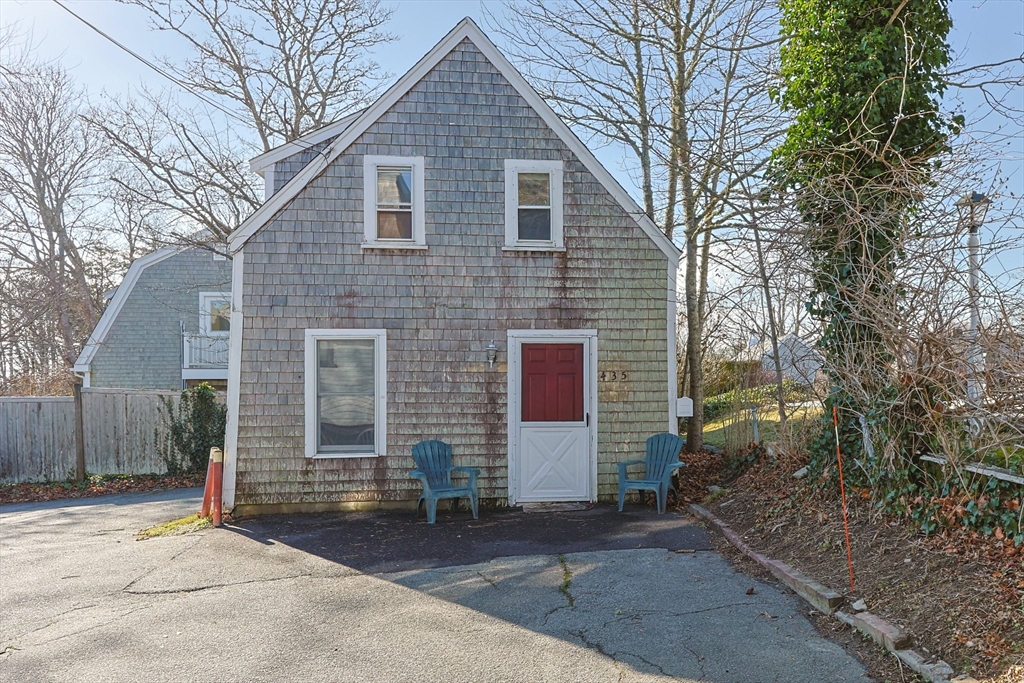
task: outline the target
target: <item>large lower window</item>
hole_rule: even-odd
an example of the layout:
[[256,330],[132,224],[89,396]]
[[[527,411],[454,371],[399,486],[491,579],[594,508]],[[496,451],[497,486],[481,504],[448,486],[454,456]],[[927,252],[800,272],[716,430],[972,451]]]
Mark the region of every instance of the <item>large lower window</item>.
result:
[[505,248],[516,250],[561,250],[563,246],[562,206],[563,186],[563,174],[561,161],[505,160]]
[[364,247],[375,248],[425,248],[424,177],[424,157],[395,157],[366,155],[364,159]]
[[386,412],[386,332],[382,330],[344,330],[321,329],[305,331],[305,432],[307,457],[357,457],[385,454]]

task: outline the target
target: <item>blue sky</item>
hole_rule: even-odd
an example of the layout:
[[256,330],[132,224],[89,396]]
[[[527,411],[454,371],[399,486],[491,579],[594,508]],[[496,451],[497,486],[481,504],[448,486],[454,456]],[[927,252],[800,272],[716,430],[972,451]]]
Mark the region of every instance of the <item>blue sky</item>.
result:
[[[61,58],[78,80],[94,94],[102,90],[120,94],[143,82],[162,86],[162,78],[85,27],[50,0],[0,0],[0,24],[21,23],[22,27],[32,29],[42,55]],[[986,63],[1024,54],[1024,0],[951,0],[950,5],[954,26],[950,40],[955,52],[963,57],[964,63]],[[405,72],[463,17],[470,16],[486,29],[484,4],[477,0],[407,0],[390,4],[396,11],[389,29],[400,37],[397,42],[378,51],[375,57],[383,67],[397,76]],[[84,17],[143,56],[174,55],[177,45],[169,36],[148,31],[142,11],[108,0],[68,0],[67,4]],[[1024,160],[1024,139],[1019,139],[1012,155],[1019,161]],[[501,2],[489,2],[486,6],[499,16],[503,9]],[[1019,93],[1020,104],[1024,104],[1024,93]]]
[[[0,0],[0,24],[20,23],[22,28],[31,30],[42,56],[59,59],[90,92],[124,93],[143,83],[159,87],[169,85],[160,77],[81,24],[50,0]],[[1024,0],[951,0],[950,9],[955,23],[949,40],[963,64],[989,63],[1021,55],[1024,51]],[[408,0],[389,4],[396,10],[389,28],[400,40],[379,50],[374,56],[382,66],[397,77],[406,71],[464,16],[472,16],[486,31],[485,6],[478,0]],[[79,14],[143,56],[174,55],[177,44],[168,36],[148,31],[142,11],[108,0],[68,0],[68,4]],[[1009,173],[1008,189],[1019,197],[1024,194],[1024,137],[1017,129],[1015,136],[1003,148],[1003,173]],[[631,192],[638,193],[628,175],[623,172],[617,149],[594,150],[599,157]],[[967,91],[965,102],[969,121],[978,104],[976,91]],[[1024,257],[1018,252],[999,256],[1023,263],[1004,263],[1002,267],[1013,270],[1024,265]],[[486,7],[499,16],[503,10],[501,2],[491,2]],[[1024,106],[1024,91],[1012,94],[1018,107]],[[987,129],[999,124],[991,118],[982,124]]]

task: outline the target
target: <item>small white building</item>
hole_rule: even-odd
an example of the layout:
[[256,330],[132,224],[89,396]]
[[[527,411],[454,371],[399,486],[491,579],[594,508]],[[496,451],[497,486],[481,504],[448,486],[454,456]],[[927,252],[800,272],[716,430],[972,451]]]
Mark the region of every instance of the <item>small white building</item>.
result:
[[[813,383],[823,368],[823,358],[821,354],[813,345],[793,334],[789,334],[779,340],[779,358],[785,379],[808,385]],[[762,342],[760,346],[764,348],[761,358],[762,368],[773,373],[777,372],[772,348],[770,342]]]

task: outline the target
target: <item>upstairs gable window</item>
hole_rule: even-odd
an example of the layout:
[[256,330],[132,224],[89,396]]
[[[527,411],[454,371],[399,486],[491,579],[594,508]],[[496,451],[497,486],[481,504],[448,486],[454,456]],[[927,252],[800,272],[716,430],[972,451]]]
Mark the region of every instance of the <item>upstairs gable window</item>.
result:
[[518,230],[518,239],[530,241],[551,241],[551,213],[550,174],[525,172],[517,175],[518,186],[517,190],[518,202],[517,214]]
[[551,251],[563,249],[562,201],[563,181],[562,163],[558,161],[505,160],[505,250]]
[[364,161],[364,248],[425,248],[424,211],[423,187],[424,183],[424,161],[422,157],[388,157],[366,155]]
[[403,167],[377,167],[376,200],[377,226],[377,239],[412,239],[412,185],[413,169],[410,165]]

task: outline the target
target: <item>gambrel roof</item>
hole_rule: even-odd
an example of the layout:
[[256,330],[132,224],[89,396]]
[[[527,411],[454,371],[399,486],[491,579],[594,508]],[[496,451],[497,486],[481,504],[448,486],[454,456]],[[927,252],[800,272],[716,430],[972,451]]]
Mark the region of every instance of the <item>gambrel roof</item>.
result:
[[575,155],[584,166],[635,221],[672,263],[678,261],[680,251],[596,158],[470,18],[466,17],[409,71],[372,105],[363,111],[308,134],[297,143],[289,143],[252,160],[254,169],[262,169],[273,163],[320,141],[328,139],[336,132],[337,136],[324,152],[316,156],[282,188],[274,194],[232,233],[228,241],[229,250],[236,252],[319,175],[371,126],[405,95],[462,41],[469,40],[481,52]]
[[181,246],[168,246],[136,259],[131,264],[121,283],[116,289],[72,369],[76,373],[86,373],[90,372],[92,362],[136,284],[145,269],[177,254],[187,247]]

